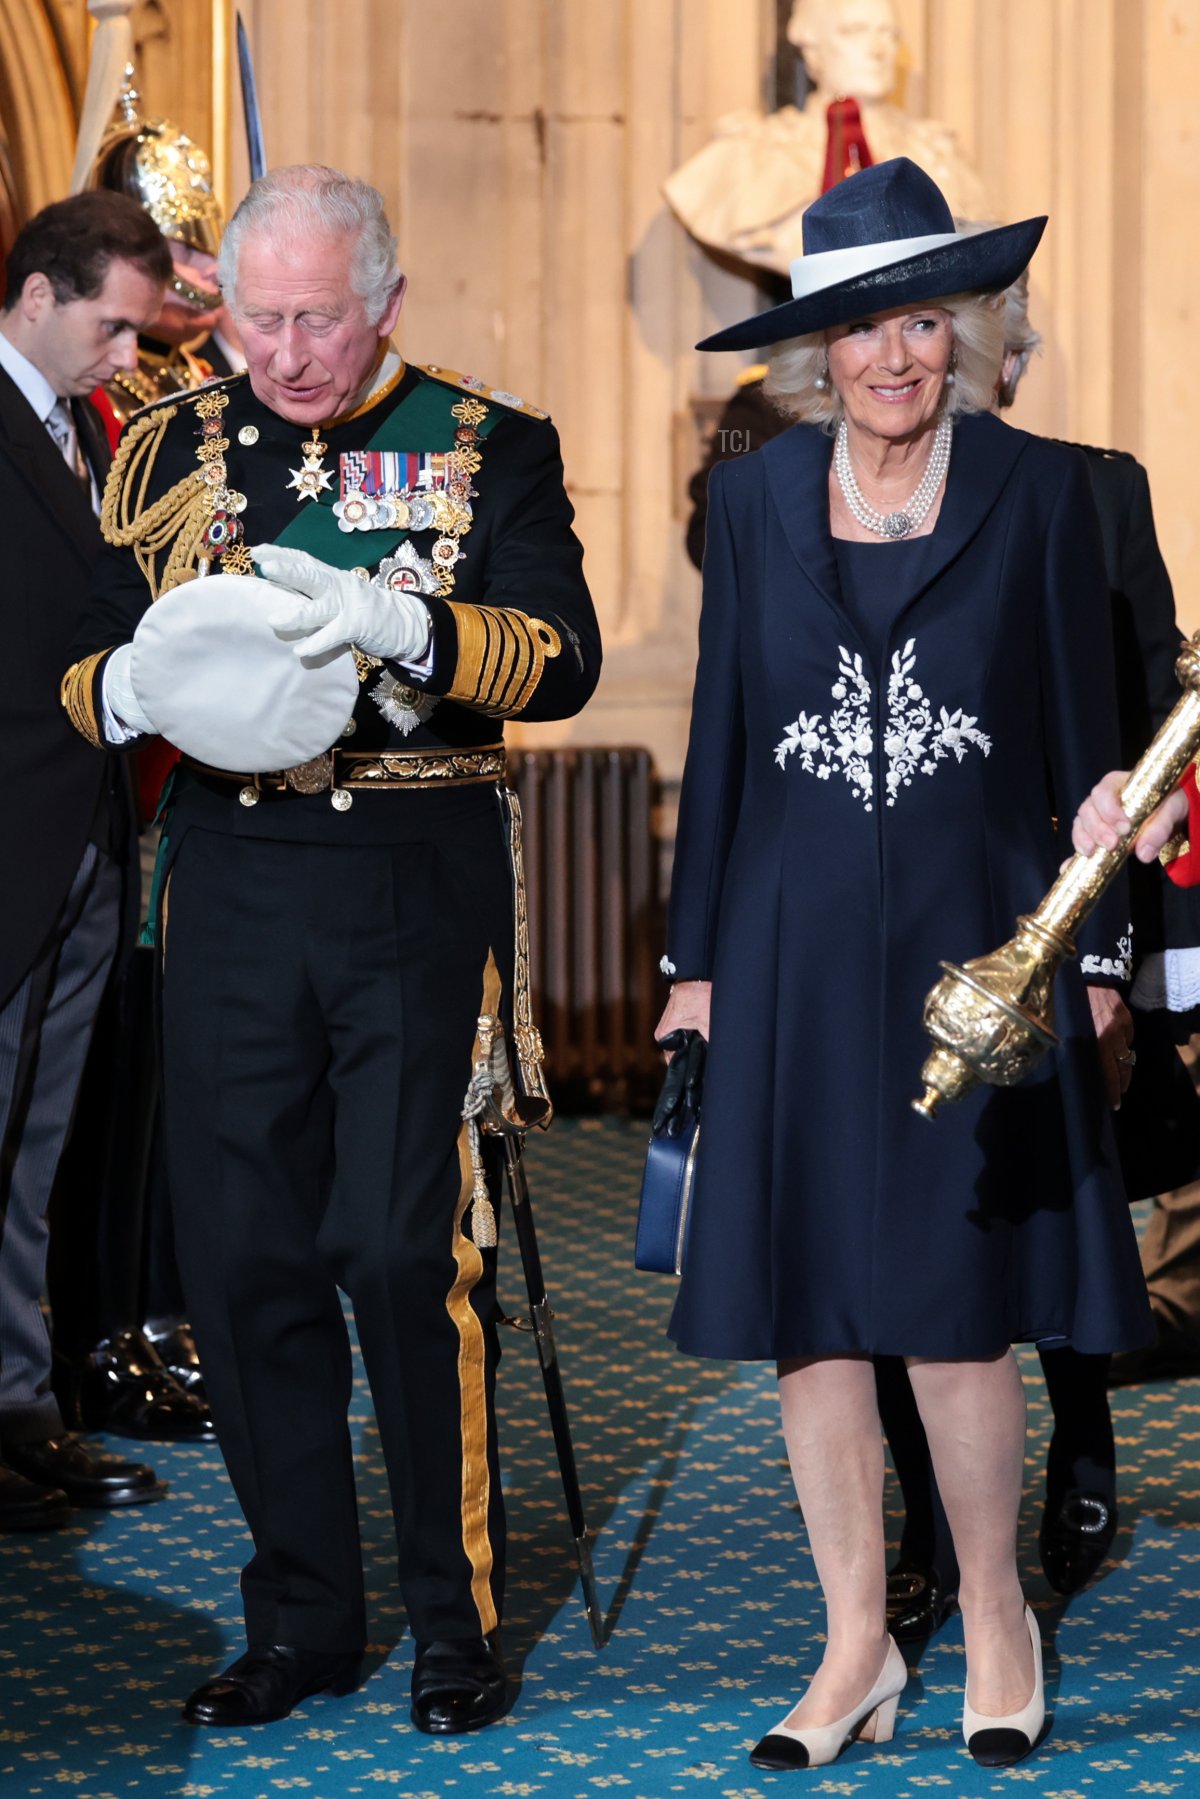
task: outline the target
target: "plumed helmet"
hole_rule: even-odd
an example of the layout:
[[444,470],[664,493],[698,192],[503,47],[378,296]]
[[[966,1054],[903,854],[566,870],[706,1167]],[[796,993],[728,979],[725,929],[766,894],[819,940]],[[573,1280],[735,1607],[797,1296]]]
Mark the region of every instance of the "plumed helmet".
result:
[[168,119],[142,120],[138,110],[140,97],[135,87],[133,66],[127,65],[115,117],[105,132],[95,157],[88,186],[126,193],[142,205],[166,238],[217,255],[225,221],[214,191],[211,165],[207,153]]

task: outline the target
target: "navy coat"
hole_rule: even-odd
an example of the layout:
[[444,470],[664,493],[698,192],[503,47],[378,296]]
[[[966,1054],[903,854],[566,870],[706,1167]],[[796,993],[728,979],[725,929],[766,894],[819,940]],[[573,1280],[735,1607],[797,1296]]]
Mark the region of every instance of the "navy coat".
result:
[[[747,1359],[864,1352],[981,1358],[1013,1341],[1065,1336],[1085,1353],[1120,1349],[1150,1336],[1148,1306],[1123,1189],[1115,1167],[1090,1011],[1079,969],[1063,970],[1057,990],[1059,1049],[1017,1090],[980,1090],[930,1124],[910,1111],[926,1050],[921,1005],[943,959],[960,962],[999,946],[1055,879],[1079,800],[1118,759],[1111,634],[1095,627],[1108,593],[1098,524],[1082,456],[982,415],[958,421],[945,496],[914,598],[897,616],[877,670],[842,606],[827,510],[831,439],[805,425],[713,470],[695,701],[678,828],[668,941],[670,973],[713,981],[710,1055],[690,1241],[670,1334],[689,1353]],[[1090,979],[1119,980],[1129,972],[1128,900],[1121,885],[1102,901],[1079,944]]]

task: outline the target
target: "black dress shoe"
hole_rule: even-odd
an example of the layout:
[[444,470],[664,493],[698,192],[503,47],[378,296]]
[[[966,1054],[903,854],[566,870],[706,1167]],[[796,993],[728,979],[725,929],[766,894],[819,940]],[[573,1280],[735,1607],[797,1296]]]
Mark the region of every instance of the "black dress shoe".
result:
[[304,1650],[283,1644],[250,1649],[223,1673],[199,1687],[190,1697],[182,1711],[185,1722],[212,1727],[243,1727],[284,1719],[305,1698],[327,1690],[338,1696],[352,1692],[360,1683],[362,1652],[326,1653]]
[[8,1467],[0,1465],[0,1531],[51,1528],[59,1527],[69,1521],[70,1507],[66,1495],[61,1489],[32,1482]]
[[1071,1489],[1059,1503],[1048,1502],[1044,1512],[1039,1537],[1039,1553],[1043,1569],[1050,1584],[1060,1594],[1069,1595],[1079,1590],[1093,1577],[1109,1553],[1118,1526],[1118,1512],[1115,1498]]
[[901,1563],[888,1573],[886,1591],[887,1629],[896,1640],[902,1642],[924,1640],[938,1630],[958,1608],[957,1590],[943,1588],[934,1569]]
[[194,1337],[189,1323],[184,1319],[156,1320],[145,1322],[142,1334],[156,1351],[168,1371],[184,1391],[201,1401],[206,1399],[202,1369]]
[[4,1442],[0,1447],[0,1459],[10,1468],[38,1485],[62,1491],[73,1505],[91,1508],[109,1508],[146,1502],[162,1498],[167,1490],[149,1467],[94,1452],[74,1436],[64,1435],[39,1442]]
[[64,1415],[73,1428],[91,1432],[104,1431],[144,1441],[215,1441],[215,1430],[209,1409],[202,1400],[183,1390],[141,1332],[126,1331],[100,1342],[87,1356],[70,1363],[56,1357],[54,1388]]
[[455,1734],[484,1727],[503,1716],[508,1703],[508,1683],[499,1651],[498,1633],[490,1637],[416,1642],[412,1681],[411,1720],[418,1730],[431,1734]]

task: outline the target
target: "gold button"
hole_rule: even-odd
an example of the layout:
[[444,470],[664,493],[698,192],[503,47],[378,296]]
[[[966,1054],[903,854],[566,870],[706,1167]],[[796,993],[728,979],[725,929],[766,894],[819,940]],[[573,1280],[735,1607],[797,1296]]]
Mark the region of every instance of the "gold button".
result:
[[257,804],[260,796],[256,788],[248,785],[240,789],[238,797],[241,804],[246,807],[252,807]]
[[354,735],[356,730],[356,722],[352,717],[344,727],[341,734],[343,738],[348,738]]
[[331,802],[334,808],[340,812],[347,812],[353,804],[353,795],[345,789],[335,788],[331,794]]
[[258,428],[252,425],[247,425],[240,428],[238,434],[238,442],[245,446],[252,446],[258,441],[259,435]]

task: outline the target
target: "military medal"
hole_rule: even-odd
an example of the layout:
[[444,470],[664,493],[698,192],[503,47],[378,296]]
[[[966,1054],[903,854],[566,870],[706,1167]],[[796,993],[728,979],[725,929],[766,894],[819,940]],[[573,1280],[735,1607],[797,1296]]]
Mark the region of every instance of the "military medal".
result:
[[383,715],[402,735],[407,736],[432,716],[437,704],[437,699],[385,673],[380,678],[369,696]]
[[375,504],[361,491],[352,489],[335,502],[332,509],[338,521],[339,530],[347,533],[357,530],[370,530],[376,528]]
[[420,555],[410,541],[406,541],[390,556],[381,561],[373,579],[374,583],[390,591],[423,593],[436,593],[438,584],[432,562]]
[[332,471],[324,469],[322,459],[329,446],[319,439],[319,426],[313,425],[309,440],[302,444],[303,464],[301,468],[290,470],[292,478],[287,485],[289,489],[296,489],[297,504],[305,499],[316,499],[332,485]]

